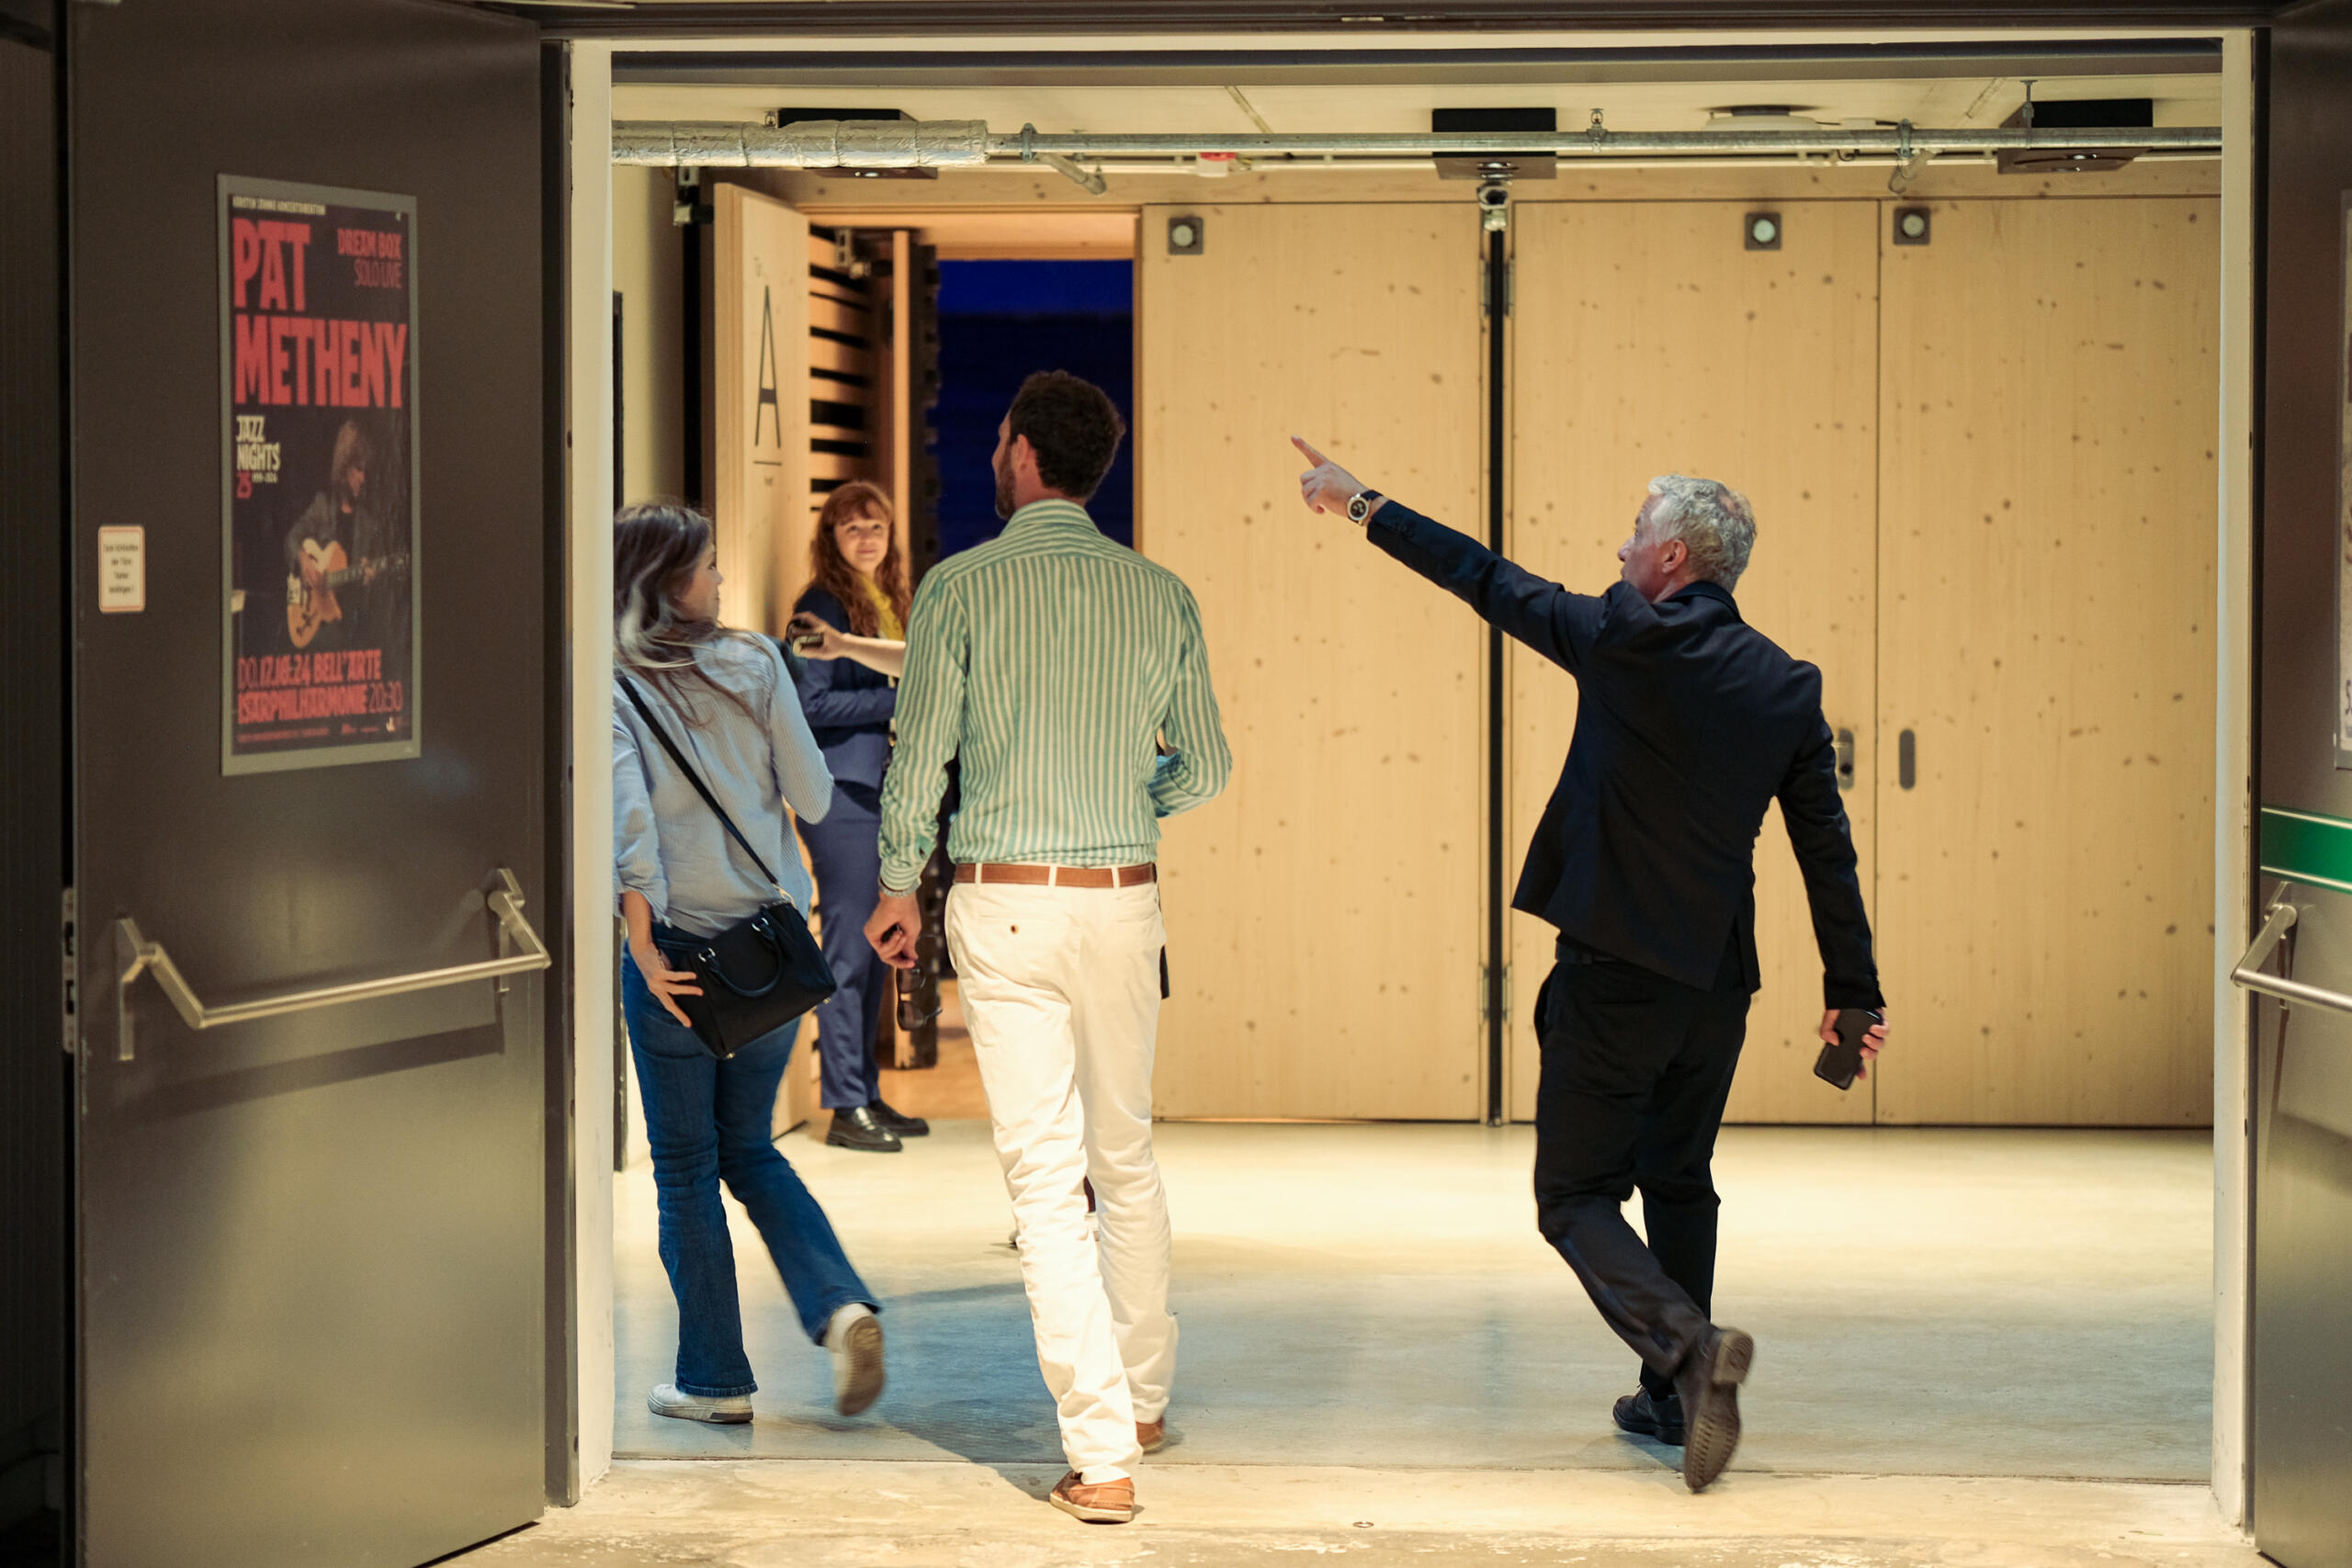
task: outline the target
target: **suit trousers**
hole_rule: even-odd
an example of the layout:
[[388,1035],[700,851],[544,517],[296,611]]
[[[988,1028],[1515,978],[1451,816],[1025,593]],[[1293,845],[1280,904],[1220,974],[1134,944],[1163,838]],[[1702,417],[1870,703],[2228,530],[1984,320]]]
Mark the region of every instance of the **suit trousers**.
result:
[[[1151,1072],[1160,998],[1159,959],[1165,939],[1156,884],[1102,889],[963,883],[948,897],[946,932],[1016,1224],[1018,1245],[1041,1372],[1055,1401],[1067,1462],[1090,1483],[1121,1478],[1140,1457],[1135,1424],[1160,1418],[1168,1405],[1178,1328],[1167,1308],[1172,1234],[1151,1136]],[[1090,1235],[1082,1182],[1091,1178],[1098,1202],[1098,1234]]]
[[873,1046],[878,1021],[896,998],[892,972],[868,942],[863,929],[876,905],[879,875],[878,814],[847,788],[837,785],[831,809],[821,821],[798,825],[816,884],[820,945],[836,983],[836,991],[818,1007],[816,1041],[820,1058],[820,1102],[828,1111],[861,1108],[879,1099],[880,1078]]
[[[1702,991],[1632,964],[1591,953],[1563,954],[1537,1002],[1541,1053],[1534,1182],[1539,1228],[1573,1269],[1604,1318],[1642,1359],[1641,1382],[1655,1397],[1671,1392],[1673,1372],[1709,1329],[1720,1201],[1710,1172],[1713,1151],[1743,1042],[1749,996],[1735,943],[1713,987]],[[1627,1224],[1622,1206],[1639,1189],[1647,1243]]]

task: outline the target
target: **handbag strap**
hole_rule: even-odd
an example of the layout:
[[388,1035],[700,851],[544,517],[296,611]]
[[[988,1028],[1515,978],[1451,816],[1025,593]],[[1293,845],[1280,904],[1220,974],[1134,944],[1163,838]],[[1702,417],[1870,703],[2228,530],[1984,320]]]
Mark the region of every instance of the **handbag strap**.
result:
[[789,897],[760,855],[748,840],[640,695],[636,682],[624,675],[621,682],[634,706],[680,770],[771,886],[789,902]]

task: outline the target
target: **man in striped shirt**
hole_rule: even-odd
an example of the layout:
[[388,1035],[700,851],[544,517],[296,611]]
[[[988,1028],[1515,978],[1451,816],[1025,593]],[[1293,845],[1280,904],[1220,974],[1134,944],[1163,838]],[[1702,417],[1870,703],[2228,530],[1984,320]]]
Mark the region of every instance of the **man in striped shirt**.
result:
[[[921,920],[912,894],[932,846],[947,761],[960,757],[961,795],[947,849],[957,868],[945,928],[1014,1213],[1040,1367],[1056,1402],[1069,1472],[1051,1494],[1054,1506],[1090,1522],[1126,1523],[1136,1510],[1130,1466],[1162,1441],[1177,1339],[1167,1305],[1171,1233],[1150,1136],[1151,1074],[1165,945],[1155,866],[1159,819],[1214,798],[1230,772],[1193,596],[1177,576],[1103,537],[1084,511],[1125,433],[1110,398],[1085,380],[1053,371],[1028,378],[1001,425],[994,464],[1001,536],[934,567],[913,601],[898,716],[899,743],[881,801],[881,898],[866,933],[888,963],[910,967]],[[1091,1176],[1099,1205],[1100,1248],[1090,1235],[1080,1182]]]

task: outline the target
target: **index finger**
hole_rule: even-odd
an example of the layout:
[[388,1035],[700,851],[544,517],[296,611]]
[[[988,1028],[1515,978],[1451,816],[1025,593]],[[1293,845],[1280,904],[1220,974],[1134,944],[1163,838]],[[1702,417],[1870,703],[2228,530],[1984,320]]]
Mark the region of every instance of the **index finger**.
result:
[[1329,461],[1324,456],[1303,439],[1294,434],[1290,438],[1295,446],[1315,464],[1320,466]]

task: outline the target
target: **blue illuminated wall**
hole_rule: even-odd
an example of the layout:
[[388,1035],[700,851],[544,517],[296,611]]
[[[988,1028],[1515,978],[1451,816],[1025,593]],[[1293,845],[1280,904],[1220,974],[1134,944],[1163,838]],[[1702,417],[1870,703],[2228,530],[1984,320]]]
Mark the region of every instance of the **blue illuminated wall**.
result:
[[1107,536],[1127,545],[1133,542],[1133,267],[1128,261],[946,261],[940,264],[940,393],[933,417],[942,493],[939,511],[941,555],[947,556],[993,537],[1002,525],[994,514],[991,462],[998,425],[1024,377],[1036,370],[1063,369],[1103,387],[1128,423],[1131,433],[1089,512]]

